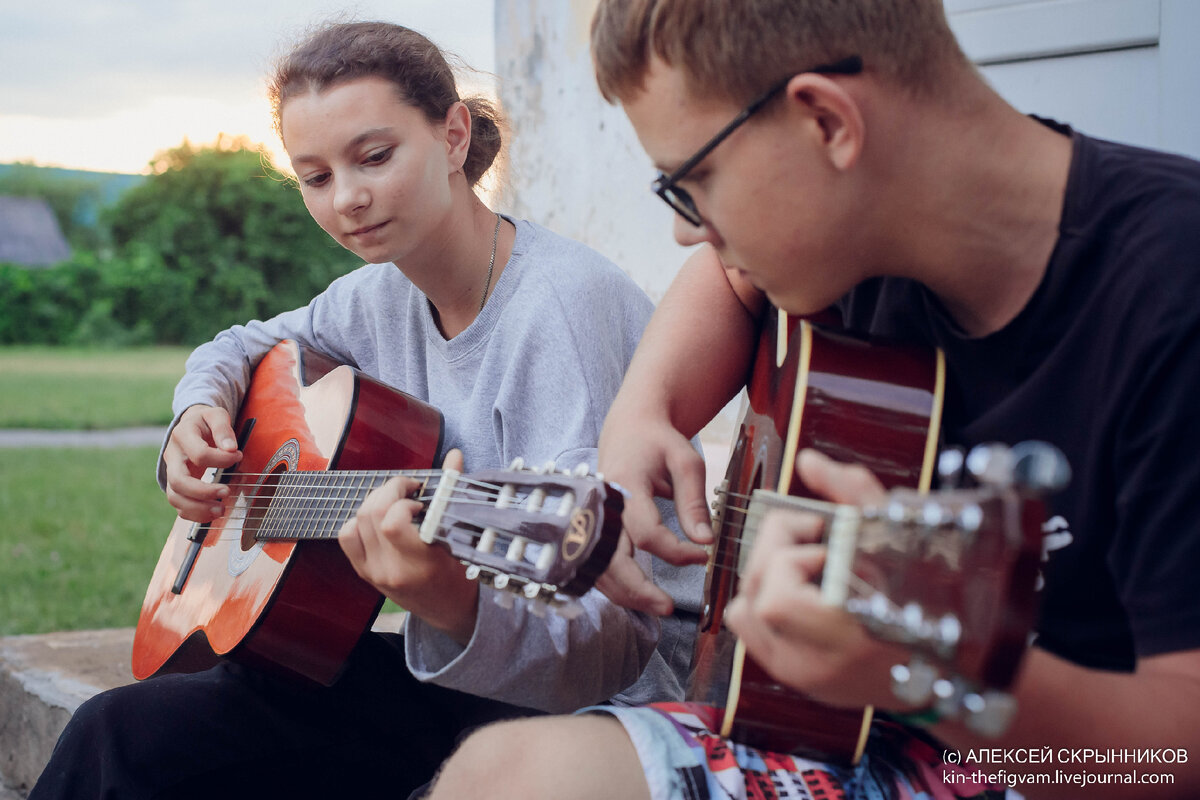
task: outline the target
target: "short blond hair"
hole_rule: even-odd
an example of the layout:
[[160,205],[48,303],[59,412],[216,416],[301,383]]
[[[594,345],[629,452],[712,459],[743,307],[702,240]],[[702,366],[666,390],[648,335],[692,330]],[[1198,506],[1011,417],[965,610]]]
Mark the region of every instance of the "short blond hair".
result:
[[859,55],[866,69],[916,94],[935,91],[946,68],[968,64],[947,22],[941,0],[600,0],[592,21],[591,36],[593,64],[601,93],[611,103],[627,101],[642,88],[652,55],[686,74],[690,90],[698,96],[718,97],[741,104],[789,74]]

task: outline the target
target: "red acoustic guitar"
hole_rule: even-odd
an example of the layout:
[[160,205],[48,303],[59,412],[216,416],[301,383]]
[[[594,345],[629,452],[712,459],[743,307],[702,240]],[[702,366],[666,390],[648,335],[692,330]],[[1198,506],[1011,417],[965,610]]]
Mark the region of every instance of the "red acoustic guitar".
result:
[[[873,712],[826,707],[774,680],[752,659],[722,622],[726,604],[736,592],[738,572],[766,509],[779,506],[797,507],[826,516],[829,552],[821,586],[823,601],[851,610],[877,637],[902,643],[922,655],[918,662],[896,668],[897,692],[908,692],[915,702],[937,699],[945,711],[964,714],[964,704],[983,728],[1006,711],[1003,696],[990,690],[1010,687],[1033,619],[1034,584],[1040,557],[1041,508],[1032,491],[1017,491],[1013,452],[999,446],[975,454],[979,487],[926,495],[938,467],[938,440],[945,372],[940,351],[870,344],[771,311],[760,338],[739,433],[713,512],[717,543],[713,547],[687,699],[716,708],[719,733],[751,746],[851,764],[862,755]],[[882,509],[857,509],[816,501],[792,469],[797,452],[809,446],[838,460],[866,464],[892,493]],[[1045,459],[1024,469],[1047,469]],[[1065,480],[1060,472],[1046,486]]]
[[584,593],[606,566],[618,539],[623,498],[619,490],[579,470],[569,474],[513,468],[465,475],[431,468],[440,455],[443,428],[441,414],[431,406],[287,340],[274,347],[258,365],[236,422],[243,458],[234,471],[216,476],[230,485],[223,515],[207,525],[177,519],[150,583],[134,637],[132,672],[140,680],[162,672],[197,671],[225,656],[328,685],[335,680],[351,650],[379,612],[383,595],[356,575],[336,541],[337,532],[371,490],[398,473],[425,479],[419,498],[427,503],[420,526],[422,540],[444,546],[469,568],[467,574],[535,601],[552,603]]

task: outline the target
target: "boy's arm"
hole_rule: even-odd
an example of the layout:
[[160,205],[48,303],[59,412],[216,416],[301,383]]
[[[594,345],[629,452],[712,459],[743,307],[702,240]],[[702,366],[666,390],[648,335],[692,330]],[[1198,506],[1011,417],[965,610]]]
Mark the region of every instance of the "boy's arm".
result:
[[[704,549],[681,541],[663,524],[653,497],[673,498],[683,531],[701,545],[712,541],[706,502],[704,461],[689,441],[744,385],[756,340],[758,320],[765,303],[764,297],[737,274],[726,270],[712,248],[702,247],[687,260],[651,318],[604,425],[599,442],[599,465],[604,476],[629,491],[622,521],[631,543],[674,564],[699,563],[707,559]],[[671,613],[672,602],[633,562],[628,542],[619,549],[597,587],[617,603],[652,613]]]

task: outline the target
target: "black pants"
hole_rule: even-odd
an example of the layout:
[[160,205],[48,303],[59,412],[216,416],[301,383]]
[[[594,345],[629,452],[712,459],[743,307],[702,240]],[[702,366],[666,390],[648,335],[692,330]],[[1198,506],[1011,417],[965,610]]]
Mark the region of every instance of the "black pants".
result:
[[60,737],[50,761],[30,795],[30,800],[57,798],[165,798],[403,798],[429,781],[465,731],[486,722],[538,713],[416,681],[405,666],[402,635],[367,634],[357,648],[345,672],[331,688],[304,686],[231,663],[191,675],[169,675],[105,692],[82,705]]

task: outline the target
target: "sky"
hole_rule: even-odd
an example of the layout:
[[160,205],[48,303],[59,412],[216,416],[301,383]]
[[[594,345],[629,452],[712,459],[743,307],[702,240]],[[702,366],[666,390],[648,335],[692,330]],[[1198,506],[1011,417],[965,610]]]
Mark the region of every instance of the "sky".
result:
[[[142,174],[155,154],[188,140],[195,145],[211,144],[221,134],[246,136],[276,156],[282,151],[272,128],[264,81],[273,61],[309,27],[330,19],[384,19],[415,28],[477,70],[489,73],[494,69],[493,0],[92,0],[0,0],[0,163],[23,161],[41,165]],[[486,86],[486,77],[475,77],[476,85]]]

